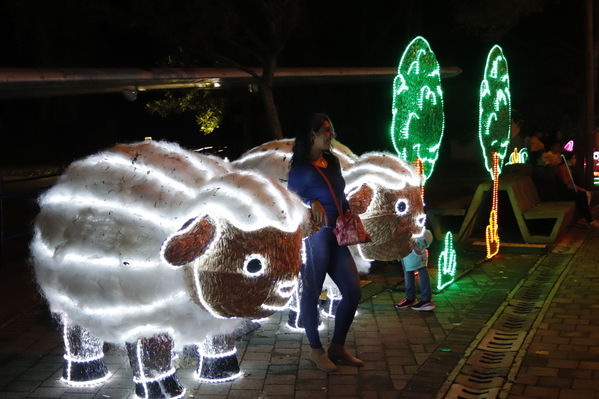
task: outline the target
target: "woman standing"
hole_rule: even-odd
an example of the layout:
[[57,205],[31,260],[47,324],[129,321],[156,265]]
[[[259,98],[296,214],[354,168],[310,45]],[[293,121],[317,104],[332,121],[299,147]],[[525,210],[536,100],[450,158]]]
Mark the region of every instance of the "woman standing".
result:
[[[311,358],[319,369],[326,371],[338,370],[334,362],[361,367],[364,363],[349,353],[344,346],[347,334],[353,320],[361,295],[361,289],[356,266],[347,247],[338,245],[333,230],[338,214],[338,210],[327,184],[316,167],[327,177],[344,212],[350,207],[344,193],[345,184],[338,159],[330,151],[332,140],[335,136],[334,128],[328,116],[324,114],[314,114],[309,117],[308,125],[296,137],[289,175],[288,188],[298,194],[311,209],[312,217],[322,228],[305,239],[306,251],[306,262],[301,271],[303,290],[300,302],[300,312],[305,331],[312,349]],[[324,280],[327,273],[337,285],[342,295],[342,299],[336,312],[334,333],[327,352],[323,350],[318,331],[318,300],[321,294]]]

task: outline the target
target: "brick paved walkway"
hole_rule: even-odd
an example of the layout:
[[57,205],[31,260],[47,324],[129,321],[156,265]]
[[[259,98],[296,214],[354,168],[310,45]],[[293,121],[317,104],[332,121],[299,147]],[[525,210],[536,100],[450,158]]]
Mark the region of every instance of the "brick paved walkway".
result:
[[[433,312],[396,311],[391,304],[403,297],[402,291],[385,290],[361,303],[347,343],[348,347],[367,362],[364,368],[341,367],[339,372],[329,374],[316,370],[307,358],[309,350],[305,337],[286,328],[287,312],[276,314],[255,331],[238,341],[237,348],[244,377],[233,382],[221,384],[201,384],[193,379],[195,364],[183,363],[177,374],[188,390],[188,397],[208,399],[347,398],[377,399],[390,398],[434,398],[445,384],[489,320],[504,302],[508,294],[526,275],[539,258],[539,254],[518,254],[506,252],[492,261],[472,267],[472,259],[483,257],[481,253],[465,253],[462,267],[473,268],[453,285],[434,297],[438,308]],[[594,230],[576,255],[576,268],[571,268],[549,307],[523,360],[509,397],[547,397],[566,398],[578,391],[576,398],[594,397],[597,391],[591,384],[599,378],[599,346],[595,345],[599,339],[598,273],[594,268],[598,261],[599,233]],[[48,316],[44,306],[16,298],[15,302],[27,307],[19,315],[0,324],[0,398],[133,398],[130,368],[124,351],[121,347],[108,346],[106,359],[113,376],[106,384],[91,388],[72,388],[61,385],[62,341],[57,327]],[[397,274],[389,273],[383,266],[369,276],[375,283],[392,287],[397,281]],[[325,344],[332,332],[332,321],[327,320],[325,330],[321,332]],[[562,248],[569,249],[567,241]]]
[[524,358],[515,382],[508,397],[512,399],[536,398],[583,399],[599,398],[599,230],[594,230],[589,232],[586,240],[574,257],[562,282],[547,309]]

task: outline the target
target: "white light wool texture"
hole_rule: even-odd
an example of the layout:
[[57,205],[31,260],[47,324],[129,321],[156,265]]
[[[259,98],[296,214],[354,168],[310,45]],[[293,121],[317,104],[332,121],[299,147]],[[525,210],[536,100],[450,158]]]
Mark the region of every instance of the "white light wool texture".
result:
[[[368,208],[358,212],[362,218],[369,218],[373,220],[367,227],[383,233],[373,236],[374,243],[369,244],[370,249],[378,249],[375,254],[384,254],[385,261],[396,255],[395,259],[403,256],[405,251],[412,247],[410,231],[419,231],[421,227],[413,226],[415,215],[410,214],[412,210],[422,213],[422,205],[412,207],[409,215],[399,218],[395,212],[395,199],[403,197],[416,199],[415,195],[419,190],[420,179],[413,168],[394,155],[380,152],[369,152],[358,157],[346,146],[335,140],[333,144],[332,152],[339,159],[346,184],[346,193],[349,198],[366,183],[372,190],[372,196]],[[267,142],[248,151],[232,164],[239,168],[257,170],[286,184],[294,141],[292,138]],[[350,246],[350,251],[360,273],[369,273],[371,263],[361,255],[358,246]],[[407,232],[401,238],[411,241],[405,243],[402,248],[392,248],[388,251],[381,251],[382,246],[396,245],[390,242],[397,236],[392,233],[401,228]],[[393,228],[392,223],[402,223],[401,227]]]
[[[247,170],[256,170],[268,176],[281,182],[286,185],[287,183],[290,164],[293,153],[294,139],[283,139],[270,141],[253,148],[244,153],[239,159],[231,163],[237,168]],[[332,153],[339,159],[342,171],[348,168],[359,158],[348,147],[336,140],[332,141]]]
[[[426,217],[420,191],[420,178],[412,167],[396,156],[378,152],[364,153],[349,169],[344,172],[348,197],[352,210],[360,215],[366,230],[372,236],[372,242],[364,244],[358,244],[359,253],[367,259],[391,261],[404,257],[411,251],[415,243],[414,239],[424,233]],[[401,211],[397,208],[401,201]]]
[[190,219],[208,214],[213,219],[223,219],[243,231],[255,231],[265,227],[274,227],[289,233],[297,231],[305,216],[305,210],[298,198],[291,195],[281,186],[257,174],[236,170],[228,163],[217,157],[201,155],[183,149],[177,144],[153,141],[118,146],[73,163],[55,186],[39,198],[40,212],[36,220],[34,237],[31,247],[37,281],[53,312],[64,314],[74,323],[86,328],[94,335],[107,342],[121,343],[166,332],[172,336],[177,347],[200,342],[207,336],[232,332],[241,322],[237,319],[217,319],[194,302],[185,275],[185,267],[173,267],[159,254],[164,241],[175,233]]

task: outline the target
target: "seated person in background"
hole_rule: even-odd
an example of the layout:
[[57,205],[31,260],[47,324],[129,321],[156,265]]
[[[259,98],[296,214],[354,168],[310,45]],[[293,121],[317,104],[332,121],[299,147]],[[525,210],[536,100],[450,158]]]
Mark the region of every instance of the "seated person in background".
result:
[[559,166],[562,162],[561,156],[562,152],[562,146],[560,141],[555,141],[551,143],[549,150],[543,152],[538,163],[543,166]]
[[512,119],[510,133],[510,140],[507,151],[508,157],[514,150],[516,148],[519,150],[526,147],[526,142],[525,138],[521,133],[521,121],[518,114],[516,114],[514,110],[512,114]]
[[528,141],[527,146],[528,151],[529,155],[529,160],[533,165],[537,164],[538,159],[544,151],[545,147],[543,140],[544,136],[544,132],[539,129],[535,129],[532,134]]
[[570,168],[573,168],[576,164],[576,155],[571,152],[566,152],[565,156],[567,163],[562,162],[557,169],[558,183],[558,191],[561,200],[574,200],[576,204],[576,210],[578,215],[583,217],[588,225],[595,227],[599,227],[599,221],[595,221],[592,216],[589,203],[590,201],[590,193],[583,188],[576,185],[572,176]]

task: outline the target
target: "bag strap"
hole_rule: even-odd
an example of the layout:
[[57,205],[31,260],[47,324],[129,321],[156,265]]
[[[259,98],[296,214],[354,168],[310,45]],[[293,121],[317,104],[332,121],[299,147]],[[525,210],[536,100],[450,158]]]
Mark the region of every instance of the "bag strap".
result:
[[313,165],[312,165],[318,172],[322,177],[326,183],[329,189],[335,204],[338,211],[339,216],[343,215],[342,214],[341,209],[336,196],[330,183],[328,179],[322,171],[317,166]]

